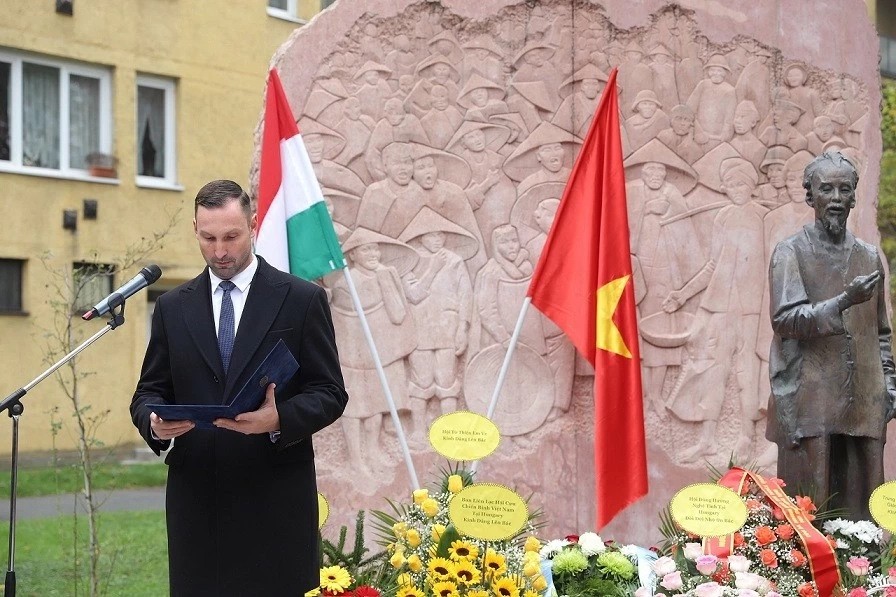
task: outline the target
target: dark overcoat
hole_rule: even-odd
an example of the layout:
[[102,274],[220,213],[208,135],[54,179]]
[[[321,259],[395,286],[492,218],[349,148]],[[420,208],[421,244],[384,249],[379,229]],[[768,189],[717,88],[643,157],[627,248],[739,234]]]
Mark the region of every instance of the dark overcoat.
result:
[[227,404],[280,338],[299,361],[299,370],[291,381],[275,390],[282,435],[273,443],[268,433],[246,435],[223,429],[194,429],[176,439],[166,461],[169,465],[166,501],[171,596],[215,596],[300,595],[318,585],[318,515],[312,434],[334,422],[342,414],[347,401],[328,303],[322,288],[280,271],[258,258],[258,268],[250,287],[235,340],[229,372],[225,375],[218,349],[212,308],[209,271],[159,297],[153,314],[151,336],[138,385],[131,404],[132,420],[147,443],[158,454],[167,444],[151,438],[149,403]]

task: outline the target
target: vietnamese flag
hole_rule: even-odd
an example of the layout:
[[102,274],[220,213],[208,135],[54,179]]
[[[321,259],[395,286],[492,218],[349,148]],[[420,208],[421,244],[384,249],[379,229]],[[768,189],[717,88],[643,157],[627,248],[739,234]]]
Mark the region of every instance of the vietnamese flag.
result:
[[638,337],[630,253],[629,232],[616,83],[617,69],[610,74],[591,125],[571,173],[528,291],[532,304],[559,326],[583,356],[594,366],[595,470],[597,515],[596,525],[599,530],[626,507],[647,493],[648,487]]
[[342,251],[320,187],[276,70],[272,69],[269,74],[266,97],[261,153],[258,196],[258,227],[255,252],[277,268],[307,280],[313,280],[345,266]]

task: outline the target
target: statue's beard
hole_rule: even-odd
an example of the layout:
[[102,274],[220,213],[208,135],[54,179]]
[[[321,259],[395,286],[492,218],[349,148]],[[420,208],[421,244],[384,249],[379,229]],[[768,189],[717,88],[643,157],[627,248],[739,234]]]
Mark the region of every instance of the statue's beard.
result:
[[833,236],[839,236],[842,234],[845,227],[845,219],[842,215],[828,214],[822,219],[822,225],[829,234]]

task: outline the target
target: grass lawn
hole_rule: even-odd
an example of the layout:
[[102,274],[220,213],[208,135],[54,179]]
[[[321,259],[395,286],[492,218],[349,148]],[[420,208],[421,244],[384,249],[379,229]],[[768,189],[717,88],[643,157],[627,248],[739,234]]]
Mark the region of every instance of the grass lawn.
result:
[[[61,465],[57,467],[27,468],[18,468],[17,498],[77,492],[81,490],[83,481],[80,469],[77,465]],[[96,468],[94,474],[94,490],[112,490],[145,487],[157,487],[166,485],[167,467],[164,463],[151,463],[134,465],[104,464]],[[9,498],[10,475],[8,470],[0,472],[0,497]]]
[[[15,558],[16,594],[28,597],[89,595],[86,518],[80,515],[76,525],[72,515],[53,518],[17,521]],[[101,547],[101,595],[134,597],[168,595],[167,547],[163,512],[116,512],[100,515],[99,528]],[[8,566],[8,526],[7,522],[0,551],[4,573]],[[77,543],[78,558],[72,557]]]

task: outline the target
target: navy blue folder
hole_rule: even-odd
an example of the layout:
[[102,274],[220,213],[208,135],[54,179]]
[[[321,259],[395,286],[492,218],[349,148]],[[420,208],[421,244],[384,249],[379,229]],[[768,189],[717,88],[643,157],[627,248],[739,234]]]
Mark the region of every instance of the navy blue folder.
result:
[[281,338],[278,342],[228,405],[147,404],[149,408],[164,420],[191,420],[200,428],[213,429],[212,420],[219,418],[233,419],[239,414],[257,410],[264,400],[267,386],[274,382],[278,388],[290,381],[300,367],[291,352]]

